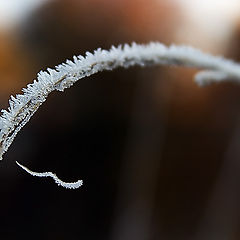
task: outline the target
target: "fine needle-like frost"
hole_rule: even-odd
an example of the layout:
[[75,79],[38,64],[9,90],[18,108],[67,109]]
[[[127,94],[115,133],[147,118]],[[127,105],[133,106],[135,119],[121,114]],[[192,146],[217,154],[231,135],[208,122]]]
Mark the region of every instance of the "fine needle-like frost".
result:
[[[119,67],[127,68],[131,66],[138,65],[142,67],[152,65],[174,65],[197,68],[206,70],[198,72],[195,78],[196,82],[200,85],[204,85],[211,82],[216,82],[228,80],[240,81],[240,65],[232,61],[219,57],[204,53],[199,50],[189,47],[172,45],[168,47],[160,43],[150,43],[146,45],[141,45],[134,43],[131,45],[126,44],[116,47],[112,47],[109,51],[98,49],[93,52],[95,53],[86,52],[86,56],[74,56],[72,61],[68,60],[64,63],[57,66],[53,69],[48,68],[47,71],[40,71],[33,83],[27,85],[27,87],[22,89],[22,93],[10,98],[9,103],[9,108],[6,110],[2,110],[2,114],[0,118],[0,161],[3,155],[7,151],[17,134],[21,129],[30,119],[51,92],[55,90],[63,91],[73,85],[74,83],[83,78],[104,70],[112,70]],[[49,174],[56,180],[56,175]],[[41,176],[36,174],[34,176]],[[31,173],[30,169],[28,172]]]

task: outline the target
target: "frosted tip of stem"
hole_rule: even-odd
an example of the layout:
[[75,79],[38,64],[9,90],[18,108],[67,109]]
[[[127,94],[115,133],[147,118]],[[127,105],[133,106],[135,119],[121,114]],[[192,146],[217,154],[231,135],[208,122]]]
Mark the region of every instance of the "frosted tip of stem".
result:
[[32,171],[26,167],[22,165],[16,161],[16,164],[28,173],[33,176],[42,177],[49,177],[53,178],[56,184],[58,184],[58,185],[68,189],[76,189],[82,186],[83,185],[83,181],[81,180],[79,180],[75,182],[65,182],[58,178],[57,175],[51,172],[45,172],[41,173]]
[[200,86],[205,86],[210,84],[214,82],[220,82],[226,80],[230,76],[225,73],[219,71],[215,71],[205,70],[207,71],[202,71],[198,72],[195,76],[195,82]]

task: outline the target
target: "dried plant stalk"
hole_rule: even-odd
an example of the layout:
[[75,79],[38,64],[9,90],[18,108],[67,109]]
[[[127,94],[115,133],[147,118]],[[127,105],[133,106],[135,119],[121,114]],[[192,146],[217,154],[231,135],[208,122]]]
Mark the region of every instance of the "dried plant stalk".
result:
[[33,176],[42,177],[49,177],[53,178],[53,179],[57,185],[61,186],[68,189],[75,189],[80,187],[81,185],[82,187],[83,181],[81,180],[79,180],[75,182],[65,182],[58,178],[57,175],[51,172],[44,172],[42,173],[34,172],[22,165],[16,161],[17,165],[20,167],[28,173]]
[[30,119],[51,92],[55,90],[62,91],[71,86],[77,81],[83,78],[104,70],[112,70],[119,67],[127,68],[131,66],[138,65],[143,67],[150,65],[169,65],[199,68],[200,69],[205,69],[208,71],[201,71],[194,76],[196,81],[200,86],[214,81],[217,82],[227,80],[240,81],[240,65],[232,61],[220,57],[214,56],[204,53],[199,50],[186,46],[178,46],[172,45],[168,47],[160,43],[150,43],[146,45],[141,45],[134,43],[131,45],[126,44],[122,46],[112,47],[109,51],[98,49],[91,53],[87,52],[85,57],[81,56],[74,56],[72,61],[68,60],[64,63],[57,66],[53,69],[47,69],[47,71],[40,71],[37,76],[37,80],[34,81],[22,90],[24,94],[19,94],[9,100],[9,106],[8,110],[2,110],[2,114],[0,118],[0,160],[8,149],[17,134],[21,129]]

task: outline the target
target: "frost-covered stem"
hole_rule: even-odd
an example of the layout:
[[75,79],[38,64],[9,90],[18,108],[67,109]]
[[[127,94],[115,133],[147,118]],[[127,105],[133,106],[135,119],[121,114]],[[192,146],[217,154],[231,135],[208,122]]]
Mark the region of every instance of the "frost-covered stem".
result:
[[61,91],[73,85],[78,80],[104,70],[112,70],[119,67],[127,68],[136,65],[144,66],[151,65],[176,65],[188,67],[194,67],[202,69],[206,69],[209,71],[202,71],[197,74],[195,78],[200,85],[210,81],[220,81],[228,79],[240,81],[240,65],[224,58],[212,56],[187,46],[178,46],[172,45],[168,47],[160,43],[151,43],[147,45],[139,45],[134,42],[131,46],[127,44],[117,47],[112,47],[109,51],[98,49],[91,53],[87,52],[85,57],[81,56],[74,56],[72,61],[68,60],[64,63],[55,67],[55,69],[47,69],[47,71],[40,71],[37,76],[37,80],[34,81],[22,90],[23,94],[16,95],[16,97],[11,96],[8,110],[2,110],[2,115],[0,118],[0,160],[8,149],[16,135],[20,130],[30,119],[40,106],[46,99],[49,93],[55,90]]
[[53,178],[53,179],[57,185],[61,186],[68,189],[74,189],[78,188],[82,186],[83,182],[82,180],[79,180],[75,182],[65,182],[58,178],[57,175],[51,172],[46,172],[40,173],[31,171],[31,170],[17,162],[16,162],[19,167],[20,167],[28,173],[33,176],[42,177],[49,177]]

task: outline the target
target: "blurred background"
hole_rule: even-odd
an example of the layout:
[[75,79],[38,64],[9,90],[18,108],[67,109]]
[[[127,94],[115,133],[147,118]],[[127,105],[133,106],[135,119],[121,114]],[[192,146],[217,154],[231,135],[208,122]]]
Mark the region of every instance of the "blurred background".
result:
[[[196,70],[170,67],[153,67],[143,68],[135,67],[127,70],[119,69],[112,72],[103,72],[80,81],[63,93],[57,92],[51,93],[48,99],[19,134],[1,163],[0,174],[0,239],[78,239],[91,240],[95,239],[114,240],[236,240],[240,238],[240,86],[232,83],[222,83],[200,88],[192,80]],[[188,44],[213,54],[222,55],[240,62],[240,0],[87,0],[0,0],[0,108],[7,108],[10,95],[20,93],[22,87],[33,80],[41,69],[54,66],[72,57],[100,47],[108,49],[112,46],[122,43],[158,41],[168,44]],[[52,171],[65,181],[83,179],[84,184],[79,190],[67,190],[57,186],[52,180],[32,177],[16,166],[15,160],[35,171]]]

